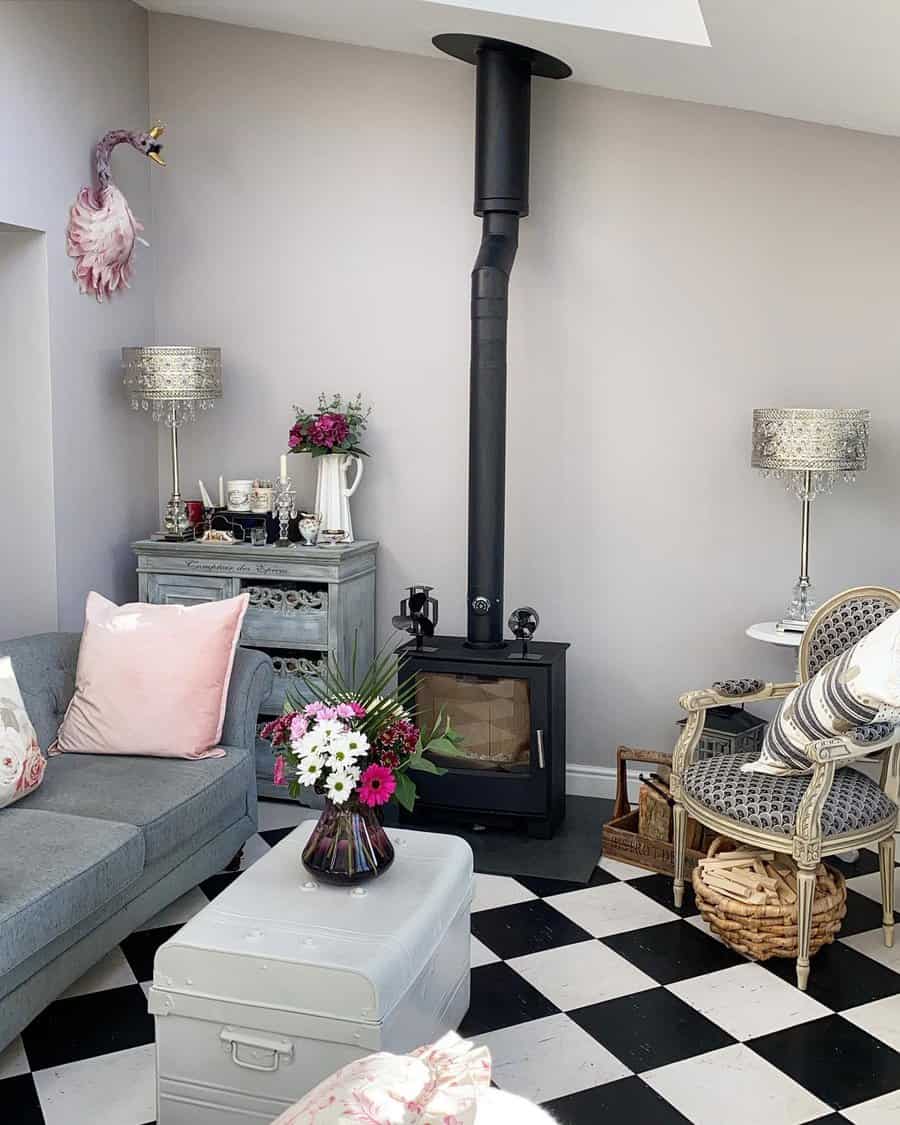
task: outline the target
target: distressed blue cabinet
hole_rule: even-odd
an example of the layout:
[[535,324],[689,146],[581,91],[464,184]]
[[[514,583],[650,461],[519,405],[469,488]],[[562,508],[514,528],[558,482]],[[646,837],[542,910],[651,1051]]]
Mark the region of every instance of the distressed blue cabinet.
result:
[[[280,714],[287,691],[303,692],[301,674],[314,678],[318,664],[330,654],[349,678],[355,644],[359,668],[365,669],[375,653],[375,565],[377,542],[364,540],[340,546],[279,548],[144,540],[132,544],[137,560],[138,598],[149,603],[190,605],[227,598],[247,591],[250,601],[241,636],[241,644],[267,652],[274,662],[275,688],[262,707],[263,717]],[[284,797],[287,792],[270,784],[273,760],[268,743],[257,743],[257,777],[261,795]]]

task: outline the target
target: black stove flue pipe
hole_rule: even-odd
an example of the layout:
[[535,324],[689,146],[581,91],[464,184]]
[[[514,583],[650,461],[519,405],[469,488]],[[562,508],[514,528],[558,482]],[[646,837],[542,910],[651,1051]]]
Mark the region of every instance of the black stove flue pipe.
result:
[[528,215],[530,104],[531,76],[566,78],[572,70],[558,59],[516,44],[476,36],[440,35],[432,41],[437,48],[476,66],[475,214],[483,218],[482,240],[472,273],[468,512],[467,644],[474,647],[499,647],[503,645],[503,596],[505,513],[507,337],[509,278],[517,248],[519,218]]

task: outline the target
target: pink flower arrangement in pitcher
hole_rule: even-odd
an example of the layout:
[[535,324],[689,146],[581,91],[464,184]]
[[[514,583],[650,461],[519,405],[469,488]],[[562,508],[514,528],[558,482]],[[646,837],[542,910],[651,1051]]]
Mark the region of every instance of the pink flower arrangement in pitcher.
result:
[[294,405],[296,420],[289,432],[288,444],[290,453],[311,453],[314,457],[334,453],[344,453],[365,456],[365,451],[359,446],[371,412],[371,407],[364,405],[361,395],[346,401],[338,393],[329,400],[323,392],[319,397],[317,410],[311,412]]
[[456,756],[462,739],[440,713],[425,738],[412,718],[411,704],[415,697],[415,678],[404,681],[392,695],[381,695],[387,684],[395,680],[401,659],[392,652],[379,656],[356,689],[349,687],[335,664],[328,662],[321,681],[304,680],[308,695],[322,694],[308,703],[288,699],[285,713],[263,726],[260,736],[271,742],[276,755],[272,781],[277,785],[288,785],[291,796],[298,797],[305,786],[326,797],[337,806],[351,801],[376,809],[395,799],[404,809],[412,810],[416,799],[416,786],[409,773],[422,772],[440,775],[446,772],[427,755]]

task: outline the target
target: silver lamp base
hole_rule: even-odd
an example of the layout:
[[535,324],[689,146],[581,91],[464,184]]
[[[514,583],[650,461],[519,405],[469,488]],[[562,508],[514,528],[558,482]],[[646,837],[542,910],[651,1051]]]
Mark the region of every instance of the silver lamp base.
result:
[[779,631],[790,632],[804,632],[818,604],[813,592],[812,584],[807,577],[802,577],[794,584],[791,601],[782,620],[777,623],[776,627]]
[[193,528],[186,516],[185,504],[181,497],[178,493],[173,493],[167,503],[162,530],[164,538],[168,540],[179,541],[193,538]]

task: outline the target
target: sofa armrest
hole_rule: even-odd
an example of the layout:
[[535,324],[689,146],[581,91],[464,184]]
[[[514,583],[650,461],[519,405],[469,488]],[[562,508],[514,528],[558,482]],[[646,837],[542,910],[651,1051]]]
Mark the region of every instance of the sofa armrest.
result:
[[237,647],[228,694],[225,717],[220,741],[222,745],[244,748],[252,753],[255,749],[257,723],[261,704],[272,691],[274,676],[271,659],[265,654],[256,650]]

